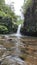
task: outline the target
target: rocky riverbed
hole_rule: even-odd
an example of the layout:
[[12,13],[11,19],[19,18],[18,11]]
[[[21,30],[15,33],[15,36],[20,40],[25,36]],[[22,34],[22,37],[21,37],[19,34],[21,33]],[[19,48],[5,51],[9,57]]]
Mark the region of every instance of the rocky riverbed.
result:
[[8,37],[4,36],[0,36],[0,65],[37,65],[37,38],[27,37],[21,37],[19,38],[15,36],[10,36]]

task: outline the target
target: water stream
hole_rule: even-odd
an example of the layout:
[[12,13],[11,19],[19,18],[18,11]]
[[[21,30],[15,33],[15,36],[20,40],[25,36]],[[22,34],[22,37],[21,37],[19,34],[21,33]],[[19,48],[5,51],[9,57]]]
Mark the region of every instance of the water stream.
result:
[[[34,65],[37,65],[37,64],[34,63],[34,57],[37,58],[37,51],[35,52],[36,53],[36,55],[34,55],[34,52],[29,52],[28,49],[31,51],[33,48],[34,50],[37,49],[37,45],[36,44],[37,44],[37,42],[35,43],[35,41],[37,40],[36,38],[32,38],[32,37],[26,37],[26,36],[25,37],[20,34],[21,24],[18,26],[17,33],[16,34],[6,35],[5,36],[0,36],[0,65],[33,65],[34,64]],[[27,64],[27,62],[24,60],[26,57],[28,62],[28,61],[29,58],[29,64]],[[34,44],[36,45],[34,46]],[[34,49],[34,47],[36,48]],[[27,48],[29,48],[27,49]],[[27,56],[29,56],[27,57]],[[35,56],[33,57],[33,56]],[[32,40],[33,40],[33,41]],[[33,44],[33,45],[32,45]],[[31,49],[30,49],[31,48]],[[23,58],[24,58],[24,59]],[[32,59],[31,58],[32,58]],[[30,59],[31,59],[31,60]],[[30,63],[31,62],[31,63]]]
[[21,25],[21,23],[18,27],[16,35],[17,39],[16,48],[16,56],[18,57],[20,53],[20,51],[18,47],[19,47],[19,45],[20,41],[18,41],[21,35],[20,33]]

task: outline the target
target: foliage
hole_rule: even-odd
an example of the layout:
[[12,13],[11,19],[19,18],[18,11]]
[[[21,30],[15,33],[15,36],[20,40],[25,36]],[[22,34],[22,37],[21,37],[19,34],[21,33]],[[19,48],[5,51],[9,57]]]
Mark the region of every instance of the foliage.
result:
[[6,14],[8,14],[6,15],[12,17],[12,19],[15,23],[17,21],[17,17],[14,12],[11,8],[11,6],[6,4],[5,5],[5,0],[0,0],[0,11],[2,11]]
[[0,34],[1,34],[4,33],[2,34],[8,33],[8,30],[6,26],[4,26],[0,25]]
[[[3,33],[13,33],[17,31],[17,24],[12,23],[12,18],[8,17],[0,17],[0,33],[1,33],[5,32]],[[1,31],[2,31],[2,32],[1,32]]]
[[24,0],[23,9],[23,13],[25,14],[27,10],[32,4],[32,0]]
[[6,4],[5,3],[5,1],[4,0],[0,0],[0,5]]
[[23,20],[19,20],[18,22],[17,20],[17,25],[23,24]]
[[[14,25],[14,21],[15,23],[17,21],[17,17],[14,12],[11,8],[11,6],[6,4],[5,5],[5,0],[0,0],[0,33],[4,33],[2,34],[7,33],[11,33],[16,32],[14,30],[17,30],[17,28],[16,27],[18,26],[15,26]],[[13,25],[14,26],[14,29],[13,31]]]
[[4,13],[6,12],[0,11],[0,16],[6,16],[8,15]]

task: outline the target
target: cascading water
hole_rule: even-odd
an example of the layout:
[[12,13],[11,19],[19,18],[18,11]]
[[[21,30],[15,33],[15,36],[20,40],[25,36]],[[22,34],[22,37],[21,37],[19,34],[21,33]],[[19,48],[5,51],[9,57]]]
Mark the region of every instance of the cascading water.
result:
[[18,27],[16,35],[17,39],[16,48],[16,52],[17,58],[19,56],[20,52],[19,47],[18,49],[20,42],[21,41],[18,41],[20,37],[21,34],[20,33],[21,25],[21,23]]
[[18,38],[21,34],[20,33],[21,25],[21,23],[18,27],[16,35]]
[[16,56],[18,57],[20,53],[19,47],[18,49],[20,43],[19,39],[21,35],[20,33],[21,25],[21,23],[18,27],[16,35],[17,39],[15,40],[17,40],[16,47]]
[[[17,39],[15,40],[17,40],[16,47],[16,57],[14,57],[15,60],[17,65],[22,65],[26,65],[26,64],[23,60],[19,58],[19,56],[21,52],[19,48],[20,43],[20,39],[19,41],[21,34],[20,33],[21,25],[21,23],[18,27],[16,35]],[[18,64],[17,63],[18,61]]]

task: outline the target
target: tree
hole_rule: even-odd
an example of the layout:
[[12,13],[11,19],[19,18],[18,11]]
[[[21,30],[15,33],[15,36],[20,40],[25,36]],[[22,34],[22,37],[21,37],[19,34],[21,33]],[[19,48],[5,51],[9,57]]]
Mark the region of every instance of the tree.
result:
[[[0,32],[2,32],[3,33],[4,32],[4,33],[9,33],[12,32],[12,33],[15,32],[17,29],[16,27],[18,27],[14,24],[15,21],[17,21],[17,16],[15,14],[14,11],[12,10],[10,5],[5,4],[5,0],[0,0]],[[16,26],[16,27],[15,27]],[[6,30],[7,29],[7,30]],[[14,30],[13,30],[14,29]],[[6,32],[5,32],[6,31]]]
[[[0,0],[0,10],[4,12],[6,14],[8,15],[6,16],[10,16],[15,23],[17,21],[17,17],[14,12],[11,5],[9,5],[5,4],[5,0]],[[12,4],[13,4],[13,3],[12,2]]]
[[0,5],[4,5],[5,4],[5,0],[0,0]]

